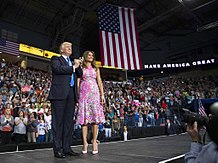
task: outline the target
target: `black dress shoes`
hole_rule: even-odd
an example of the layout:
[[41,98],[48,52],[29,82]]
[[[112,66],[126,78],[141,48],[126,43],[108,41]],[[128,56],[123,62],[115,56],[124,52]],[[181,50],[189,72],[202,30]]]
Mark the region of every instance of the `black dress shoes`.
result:
[[64,153],[60,152],[54,152],[54,156],[57,158],[65,158],[66,157]]
[[71,151],[65,153],[65,155],[74,156],[79,156],[80,154],[73,151],[73,150],[69,150]]

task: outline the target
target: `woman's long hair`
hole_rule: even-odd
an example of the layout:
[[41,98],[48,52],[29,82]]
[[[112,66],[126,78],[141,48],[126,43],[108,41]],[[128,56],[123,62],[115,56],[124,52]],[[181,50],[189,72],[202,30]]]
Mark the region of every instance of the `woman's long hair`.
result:
[[97,69],[96,63],[95,54],[93,51],[87,50],[89,51],[85,51],[83,54],[84,61],[83,62],[83,66],[81,67],[86,68],[87,68],[87,62],[86,61],[88,57],[89,52],[91,52],[93,55],[93,61],[91,62],[91,66],[96,69]]

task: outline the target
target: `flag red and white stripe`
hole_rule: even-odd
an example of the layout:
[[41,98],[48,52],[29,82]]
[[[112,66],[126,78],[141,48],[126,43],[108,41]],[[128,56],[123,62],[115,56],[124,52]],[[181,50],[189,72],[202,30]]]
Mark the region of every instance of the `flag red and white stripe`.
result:
[[198,103],[199,107],[198,110],[199,114],[203,116],[207,116],[206,111],[205,113],[205,109],[200,99],[198,99]]
[[135,9],[125,8],[110,5],[106,4],[98,8],[99,26],[100,48],[101,56],[101,60],[104,66],[110,66],[127,69],[128,70],[138,70],[142,69],[142,65],[141,61],[140,52],[137,29]]
[[19,55],[19,44],[14,42],[8,41],[4,39],[0,38],[0,52],[1,52],[14,55]]

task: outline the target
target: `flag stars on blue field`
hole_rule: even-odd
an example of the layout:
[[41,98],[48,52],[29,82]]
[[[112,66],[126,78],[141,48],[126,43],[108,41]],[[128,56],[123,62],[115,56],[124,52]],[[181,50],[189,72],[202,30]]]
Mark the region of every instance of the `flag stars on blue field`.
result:
[[99,25],[99,29],[103,31],[118,33],[120,33],[120,25],[119,18],[118,7],[112,6],[106,5],[108,6],[99,7],[98,9]]

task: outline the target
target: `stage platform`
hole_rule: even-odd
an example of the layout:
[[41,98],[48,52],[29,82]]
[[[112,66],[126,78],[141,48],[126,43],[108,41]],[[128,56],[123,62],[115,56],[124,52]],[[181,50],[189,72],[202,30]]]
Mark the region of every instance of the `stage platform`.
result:
[[[39,149],[22,151],[16,152],[10,152],[0,153],[0,157],[1,163],[40,163],[44,162],[49,163],[51,162],[56,163],[66,163],[70,162],[77,163],[97,163],[95,162],[104,163],[148,163],[167,162],[171,162],[180,163],[184,162],[183,158],[183,154],[189,151],[190,143],[191,142],[190,137],[186,134],[180,134],[182,135],[162,136],[150,137],[137,139],[133,139],[126,142],[122,141],[107,142],[99,144],[99,154],[95,155],[91,154],[92,147],[90,144],[88,154],[81,155],[76,157],[72,156],[67,157],[63,159],[54,158],[52,149],[50,148]],[[77,146],[72,146],[72,149],[77,152],[80,152],[82,147],[81,144]],[[165,161],[170,160],[172,161]]]

